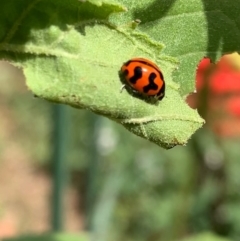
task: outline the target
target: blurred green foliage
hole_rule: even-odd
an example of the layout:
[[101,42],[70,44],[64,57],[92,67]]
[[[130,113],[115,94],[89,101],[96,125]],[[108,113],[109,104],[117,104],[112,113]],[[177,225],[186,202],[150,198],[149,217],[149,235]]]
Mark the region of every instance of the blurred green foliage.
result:
[[50,234],[34,236],[33,235],[29,236],[23,236],[18,238],[8,239],[6,240],[11,241],[85,241],[89,240],[87,236],[85,235],[68,234],[56,233],[50,233]]

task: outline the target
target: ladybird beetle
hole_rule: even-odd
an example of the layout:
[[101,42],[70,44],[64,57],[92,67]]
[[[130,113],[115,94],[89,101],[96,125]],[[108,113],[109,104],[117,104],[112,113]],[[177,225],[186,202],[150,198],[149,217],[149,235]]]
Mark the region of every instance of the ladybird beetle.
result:
[[165,83],[163,75],[161,71],[156,64],[149,60],[144,58],[133,58],[123,64],[121,68],[120,72],[124,78],[125,82],[125,84],[131,88],[133,90],[144,95],[149,96],[155,96],[159,100],[163,99],[163,98],[165,94]]

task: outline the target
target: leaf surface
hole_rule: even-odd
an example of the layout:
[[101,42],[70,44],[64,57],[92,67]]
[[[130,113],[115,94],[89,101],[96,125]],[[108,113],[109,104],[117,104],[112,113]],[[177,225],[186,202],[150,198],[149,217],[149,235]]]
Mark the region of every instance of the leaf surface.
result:
[[[118,14],[125,11],[126,7],[121,4],[126,2],[100,1],[52,0],[37,0],[33,1],[25,0],[9,0],[3,4],[4,12],[10,14],[1,15],[0,38],[0,57],[9,61],[22,68],[26,78],[27,86],[38,96],[52,101],[67,104],[79,108],[89,109],[96,113],[103,115],[121,124],[137,135],[145,138],[165,148],[186,144],[189,137],[204,123],[196,111],[189,108],[180,94],[179,85],[172,80],[172,73],[178,68],[179,60],[168,53],[163,41],[155,41],[156,37],[139,31],[140,25],[136,30],[130,22],[116,24]],[[127,91],[120,92],[122,84],[119,78],[119,71],[122,63],[133,57],[143,57],[151,59],[159,65],[164,74],[166,82],[166,94],[164,99],[157,103],[150,103],[144,98],[137,98]],[[109,23],[108,19],[111,13],[113,17]],[[153,16],[149,15],[150,21]]]

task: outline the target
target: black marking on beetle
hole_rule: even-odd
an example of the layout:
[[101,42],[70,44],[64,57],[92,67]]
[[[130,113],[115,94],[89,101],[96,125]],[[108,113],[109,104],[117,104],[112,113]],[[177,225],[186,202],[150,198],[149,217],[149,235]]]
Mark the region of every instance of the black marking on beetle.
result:
[[123,73],[124,76],[126,76],[130,73],[129,72],[126,68]]
[[164,78],[162,72],[160,71],[158,71],[160,76],[164,83]]
[[127,66],[133,61],[131,60],[130,60],[125,63],[123,64],[126,66]]
[[142,77],[142,68],[139,66],[138,66],[134,68],[134,74],[129,80],[130,83],[135,84],[136,84],[136,83],[138,80],[139,79]]
[[143,87],[144,94],[145,93],[146,93],[151,90],[156,90],[158,89],[158,85],[156,84],[155,84],[154,80],[155,80],[157,76],[156,74],[152,72],[149,76],[148,78],[149,82],[149,84]]
[[156,67],[150,63],[146,61],[138,59],[136,60],[130,60],[124,64],[129,65],[131,63],[136,62],[137,63],[141,63],[145,65],[153,67],[155,70],[156,68]]

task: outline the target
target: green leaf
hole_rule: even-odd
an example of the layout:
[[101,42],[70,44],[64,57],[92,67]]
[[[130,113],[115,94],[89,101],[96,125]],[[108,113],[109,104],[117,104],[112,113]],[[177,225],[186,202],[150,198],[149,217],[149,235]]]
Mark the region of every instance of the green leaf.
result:
[[37,236],[38,235],[32,236],[25,236],[14,238],[4,239],[4,241],[54,241],[88,241],[89,239],[86,234],[77,234],[59,233],[52,233],[50,234],[41,235]]
[[157,1],[155,0],[141,1],[118,0],[122,4],[128,9],[127,13],[115,14],[111,16],[111,22],[117,24],[138,19],[142,22],[137,29],[147,34],[156,41],[164,43],[166,47],[163,52],[164,54],[177,57],[180,63],[181,63],[177,71],[174,72],[174,81],[180,84],[180,93],[184,96],[195,89],[195,75],[196,67],[200,60],[205,56],[211,57],[215,61],[223,54],[240,50],[240,28],[239,24],[240,0],[213,0],[209,1],[205,0],[196,0],[192,1],[184,0],[173,0]]
[[[131,22],[117,26],[108,22],[109,14],[124,11],[124,6],[107,1],[91,0],[95,3],[72,0],[51,0],[19,1],[9,0],[3,4],[2,9],[10,14],[1,15],[0,19],[2,26],[0,26],[0,57],[9,61],[22,68],[29,88],[38,96],[52,101],[71,105],[77,108],[84,108],[105,116],[121,124],[135,134],[154,142],[163,147],[168,148],[178,145],[185,145],[190,136],[203,124],[203,120],[198,116],[197,112],[189,108],[179,93],[179,86],[172,81],[172,72],[177,69],[179,63],[178,59],[164,53],[165,45],[152,39],[147,35],[135,30]],[[148,58],[154,61],[162,68],[166,82],[166,97],[158,103],[150,103],[142,98],[136,98],[126,91],[119,92],[122,84],[119,78],[119,70],[124,61],[137,56]]]
[[[110,0],[105,1],[99,0],[88,0],[88,2],[96,5],[97,6],[101,6],[107,3],[110,4],[114,5],[118,5],[116,1]],[[79,1],[86,2],[87,2],[87,0],[81,0]],[[119,8],[122,9],[122,7]]]

